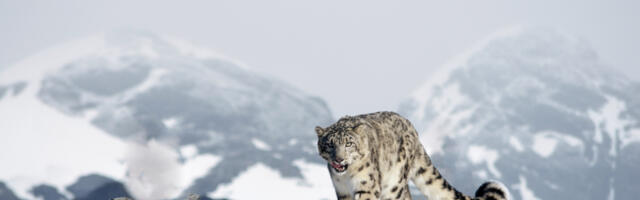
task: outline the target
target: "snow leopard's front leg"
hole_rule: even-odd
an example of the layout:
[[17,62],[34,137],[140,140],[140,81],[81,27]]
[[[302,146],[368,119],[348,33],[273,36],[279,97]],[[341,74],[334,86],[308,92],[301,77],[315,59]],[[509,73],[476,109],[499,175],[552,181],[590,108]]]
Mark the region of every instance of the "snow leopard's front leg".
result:
[[348,177],[342,175],[334,172],[330,164],[327,164],[328,168],[331,178],[336,194],[338,200],[352,200],[351,187],[349,183]]
[[380,176],[381,175],[378,167],[377,166],[377,160],[373,159],[368,159],[355,163],[352,169],[353,171],[351,179],[351,183],[353,188],[353,200],[370,200],[379,199],[381,195]]
[[363,173],[362,176],[354,177],[353,182],[353,194],[354,200],[372,200],[380,198],[380,194],[379,175],[378,177],[379,172],[370,171],[369,173]]

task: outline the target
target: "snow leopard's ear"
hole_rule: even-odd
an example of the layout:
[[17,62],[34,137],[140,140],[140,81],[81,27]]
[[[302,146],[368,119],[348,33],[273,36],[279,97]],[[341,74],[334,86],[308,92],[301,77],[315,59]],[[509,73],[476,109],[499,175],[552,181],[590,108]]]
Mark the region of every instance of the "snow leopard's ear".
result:
[[325,130],[319,126],[316,126],[315,129],[316,132],[318,137],[320,137],[324,136],[325,132]]
[[361,124],[357,126],[352,130],[358,134],[362,135],[366,128],[368,128],[368,125],[366,124]]

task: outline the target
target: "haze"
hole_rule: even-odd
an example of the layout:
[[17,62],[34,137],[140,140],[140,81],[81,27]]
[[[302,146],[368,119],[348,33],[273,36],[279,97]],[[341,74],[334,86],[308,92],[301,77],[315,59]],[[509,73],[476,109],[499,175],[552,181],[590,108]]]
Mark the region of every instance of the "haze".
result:
[[212,49],[243,62],[255,70],[283,80],[307,92],[321,97],[327,101],[336,117],[383,110],[396,110],[399,103],[409,95],[445,63],[494,31],[518,25],[553,27],[581,37],[591,44],[605,63],[613,69],[621,71],[636,80],[640,79],[640,61],[636,58],[640,48],[640,17],[637,12],[640,7],[639,1],[541,1],[529,2],[499,1],[448,1],[444,2],[408,1],[334,1],[306,1],[284,0],[262,1],[32,1],[4,1],[0,2],[0,70],[49,46],[97,33],[121,29],[137,29],[175,36]]

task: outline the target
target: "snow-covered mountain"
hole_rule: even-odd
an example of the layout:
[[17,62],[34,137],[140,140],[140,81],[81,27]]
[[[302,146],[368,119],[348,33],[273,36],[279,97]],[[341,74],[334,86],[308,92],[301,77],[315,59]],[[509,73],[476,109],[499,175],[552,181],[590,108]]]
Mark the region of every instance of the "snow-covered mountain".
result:
[[400,107],[399,112],[410,118],[421,134],[421,139],[444,175],[465,192],[471,194],[480,183],[487,179],[496,179],[505,183],[514,197],[525,200],[541,199],[636,199],[640,194],[640,108],[640,84],[632,81],[603,64],[588,43],[576,37],[552,29],[520,27],[497,33],[445,67],[440,73],[435,74],[404,103]]
[[[20,198],[53,197],[88,199],[98,191],[121,195],[127,192],[139,199],[162,199],[182,197],[189,193],[207,194],[211,197],[241,198],[248,194],[264,197],[282,195],[277,189],[264,194],[253,193],[256,184],[261,183],[268,188],[285,187],[291,191],[292,198],[314,197],[319,198],[332,196],[329,177],[309,178],[326,174],[326,169],[316,154],[314,125],[328,125],[333,120],[330,111],[322,99],[307,94],[283,82],[257,73],[237,62],[180,40],[144,32],[125,31],[98,35],[63,44],[44,51],[0,72],[0,154],[0,181],[5,183],[0,190],[13,190]],[[266,173],[271,180],[259,182]]]

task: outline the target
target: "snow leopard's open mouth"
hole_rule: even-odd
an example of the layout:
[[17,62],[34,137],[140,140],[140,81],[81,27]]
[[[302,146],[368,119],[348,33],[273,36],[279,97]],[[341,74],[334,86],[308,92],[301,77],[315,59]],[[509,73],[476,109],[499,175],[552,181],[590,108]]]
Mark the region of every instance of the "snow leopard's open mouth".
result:
[[340,164],[334,161],[333,161],[329,163],[331,164],[330,165],[338,172],[343,172],[347,169],[348,165],[347,164],[343,165]]

